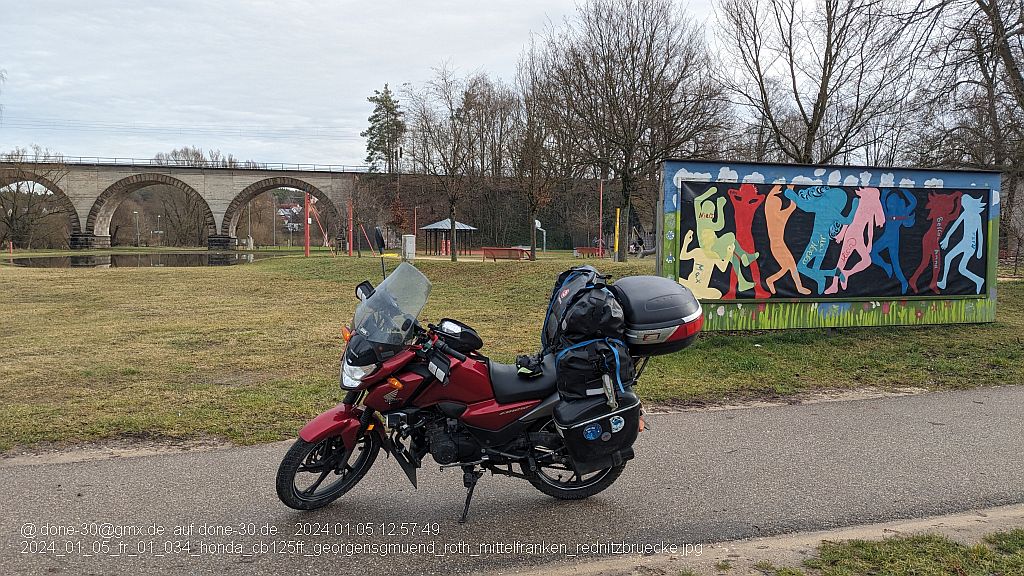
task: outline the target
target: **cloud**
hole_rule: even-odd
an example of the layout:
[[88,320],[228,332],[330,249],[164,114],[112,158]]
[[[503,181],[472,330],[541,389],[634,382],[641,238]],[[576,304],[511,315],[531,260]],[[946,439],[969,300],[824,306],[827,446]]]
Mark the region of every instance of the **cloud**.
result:
[[900,181],[899,186],[905,188],[911,188],[916,186],[916,181],[908,178],[902,178]]
[[870,184],[872,176],[873,176],[871,172],[864,171],[860,173],[860,186],[867,186]]
[[838,186],[841,182],[842,176],[840,170],[833,170],[829,175],[827,183],[833,186]]
[[745,183],[765,183],[765,176],[759,172],[755,171],[743,177],[742,182]]
[[676,172],[673,178],[673,182],[677,187],[681,187],[683,181],[692,181],[711,182],[711,174],[706,172],[691,172],[684,168],[682,168]]
[[944,180],[940,178],[932,178],[924,181],[924,188],[942,188],[944,185]]
[[[202,0],[147,2],[53,0],[49,2],[4,2],[0,19],[0,64],[10,75],[0,96],[5,119],[29,118],[59,121],[64,126],[48,129],[2,126],[0,132],[5,146],[38,144],[69,155],[143,157],[185,145],[216,148],[240,158],[272,162],[361,164],[366,153],[362,132],[373,107],[365,98],[388,82],[393,89],[430,79],[431,69],[448,60],[460,75],[483,70],[508,82],[514,80],[517,61],[532,32],[542,32],[549,20],[556,23],[576,10],[571,0],[537,0],[481,5],[470,0],[441,0],[429,3],[382,0],[373,3],[251,2],[209,2]],[[80,130],[75,122],[137,126],[133,129]],[[289,128],[289,135],[271,134]]]
[[893,187],[895,183],[894,177],[894,173],[883,173],[880,178],[880,187]]
[[849,175],[844,179],[843,184],[845,186],[857,186],[859,183],[859,179],[854,175]]
[[737,182],[738,178],[738,173],[734,170],[727,167],[722,167],[719,172],[718,176],[717,181],[724,182]]
[[813,179],[808,177],[804,175],[799,175],[790,179],[790,183],[796,185],[819,185],[823,182],[819,179]]

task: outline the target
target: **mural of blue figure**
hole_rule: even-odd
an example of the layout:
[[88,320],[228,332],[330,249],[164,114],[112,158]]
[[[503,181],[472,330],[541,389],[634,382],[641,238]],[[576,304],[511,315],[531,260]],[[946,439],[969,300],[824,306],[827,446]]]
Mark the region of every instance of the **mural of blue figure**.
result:
[[[884,189],[883,194],[883,205],[885,220],[883,231],[875,242],[871,251],[871,261],[880,267],[891,278],[895,275],[901,286],[901,292],[906,295],[909,285],[901,266],[900,255],[900,237],[902,228],[912,228],[916,223],[915,212],[917,205],[917,199],[912,193],[904,189]],[[883,259],[882,252],[887,252],[888,260]]]
[[961,240],[945,254],[943,276],[937,285],[941,289],[945,289],[952,262],[955,258],[960,257],[959,272],[964,276],[974,282],[976,286],[976,293],[980,294],[984,279],[968,270],[968,264],[972,257],[981,259],[983,252],[983,226],[982,213],[986,205],[983,201],[965,194],[961,199],[962,212],[946,233],[941,243],[941,248],[946,251],[951,238],[958,227],[963,226],[963,234]]
[[830,243],[839,233],[843,226],[851,223],[859,203],[859,198],[854,198],[848,215],[842,215],[848,199],[847,193],[841,189],[823,185],[817,185],[798,190],[786,189],[785,196],[794,202],[799,209],[805,212],[815,214],[810,239],[797,266],[799,272],[817,283],[817,294],[822,294],[825,289],[826,280],[836,275],[837,269],[825,270],[821,267]]

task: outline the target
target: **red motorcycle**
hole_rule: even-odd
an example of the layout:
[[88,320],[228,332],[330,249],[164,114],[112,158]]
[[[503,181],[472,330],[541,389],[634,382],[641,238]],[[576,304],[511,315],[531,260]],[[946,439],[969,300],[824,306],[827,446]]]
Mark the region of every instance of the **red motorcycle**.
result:
[[[643,426],[640,401],[632,391],[616,369],[606,370],[597,384],[569,401],[559,390],[558,362],[566,363],[565,350],[542,355],[526,378],[519,367],[492,361],[478,352],[484,343],[472,328],[449,318],[423,328],[417,320],[430,292],[430,281],[412,265],[402,263],[376,289],[367,281],[356,287],[358,302],[351,328],[342,330],[348,346],[341,358],[340,385],[346,394],[342,403],[316,417],[305,426],[279,466],[275,485],[280,499],[291,508],[306,510],[322,507],[349,491],[364,477],[382,449],[393,456],[413,485],[428,453],[441,468],[460,467],[467,493],[461,521],[465,521],[476,482],[486,471],[525,479],[548,496],[571,500],[587,498],[611,486],[634,455],[632,446]],[[702,324],[701,306],[683,286],[661,277],[628,277],[595,294],[620,307],[625,320],[624,341],[607,348],[598,338],[593,340],[623,371],[638,362],[637,378],[650,356],[680,350],[694,339]],[[553,292],[552,307],[564,311],[557,301],[569,297],[569,285],[583,276],[572,275]],[[615,350],[629,351],[626,358]]]

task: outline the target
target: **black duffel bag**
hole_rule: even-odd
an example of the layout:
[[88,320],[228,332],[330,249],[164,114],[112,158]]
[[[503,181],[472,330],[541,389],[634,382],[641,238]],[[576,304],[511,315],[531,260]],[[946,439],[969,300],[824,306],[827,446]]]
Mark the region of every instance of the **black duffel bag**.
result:
[[561,398],[568,401],[589,398],[606,394],[603,377],[608,374],[612,387],[611,393],[618,396],[626,393],[635,382],[635,366],[626,346],[621,340],[610,338],[602,338],[583,341],[567,347],[556,355],[557,388]]
[[601,286],[582,291],[570,307],[564,311],[559,328],[559,338],[562,349],[583,341],[602,338],[622,340],[625,327],[624,313],[621,305],[607,288]]

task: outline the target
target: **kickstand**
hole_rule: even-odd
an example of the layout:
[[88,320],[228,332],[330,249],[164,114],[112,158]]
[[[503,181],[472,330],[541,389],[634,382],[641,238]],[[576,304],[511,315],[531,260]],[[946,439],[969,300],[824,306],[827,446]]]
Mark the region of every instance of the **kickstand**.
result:
[[461,517],[459,523],[465,523],[467,520],[469,509],[475,487],[478,481],[483,475],[483,471],[476,471],[471,467],[464,467],[464,486],[468,489],[465,501],[464,509]]

